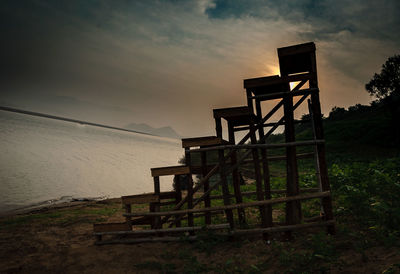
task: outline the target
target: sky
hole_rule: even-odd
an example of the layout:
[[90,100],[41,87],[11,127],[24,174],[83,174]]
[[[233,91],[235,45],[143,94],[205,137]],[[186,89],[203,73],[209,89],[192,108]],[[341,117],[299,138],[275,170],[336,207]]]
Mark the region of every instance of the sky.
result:
[[[400,53],[400,0],[373,1],[369,0],[290,0],[252,1],[188,0],[150,1],[75,0],[55,1],[37,0],[25,1],[3,0],[0,4],[0,105],[8,106],[122,127],[130,123],[145,123],[154,127],[171,126],[182,136],[193,137],[215,134],[211,109],[246,105],[246,100],[243,79],[279,74],[277,48],[312,41],[316,43],[318,73],[322,111],[326,116],[334,106],[347,107],[358,103],[369,104],[372,99],[363,87],[381,67],[388,57]],[[295,114],[299,118],[307,109],[301,107]],[[262,105],[266,111],[273,106],[273,102]]]

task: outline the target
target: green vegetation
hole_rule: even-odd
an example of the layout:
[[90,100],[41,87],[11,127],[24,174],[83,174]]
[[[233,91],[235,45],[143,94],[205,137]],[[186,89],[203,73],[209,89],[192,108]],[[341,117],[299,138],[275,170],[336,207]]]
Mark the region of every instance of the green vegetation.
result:
[[336,217],[350,218],[363,227],[373,230],[382,235],[392,235],[400,236],[400,158],[396,158],[369,162],[357,162],[341,165],[337,164],[333,164],[330,170],[331,185],[334,196],[336,213]]

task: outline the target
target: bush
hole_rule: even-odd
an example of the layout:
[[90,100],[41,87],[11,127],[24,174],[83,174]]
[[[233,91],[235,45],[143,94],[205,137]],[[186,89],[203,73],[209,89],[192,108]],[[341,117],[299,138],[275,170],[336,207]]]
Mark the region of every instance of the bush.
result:
[[392,159],[376,161],[369,163],[356,162],[343,165],[333,164],[330,170],[330,174],[332,190],[336,204],[336,212],[337,216],[350,216],[360,224],[371,228],[383,230],[392,233],[399,234],[400,222],[400,158]]

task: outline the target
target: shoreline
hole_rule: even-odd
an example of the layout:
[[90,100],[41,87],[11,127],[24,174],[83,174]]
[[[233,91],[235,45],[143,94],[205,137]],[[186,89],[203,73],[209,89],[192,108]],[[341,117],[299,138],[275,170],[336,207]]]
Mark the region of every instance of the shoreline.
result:
[[[0,211],[0,218],[26,214],[31,214],[49,211],[50,210],[66,208],[75,206],[80,205],[89,204],[95,202],[103,201],[120,199],[120,197],[111,198],[109,197],[99,197],[77,198],[72,198],[72,196],[70,200],[64,200],[63,202],[63,197],[59,199],[54,199],[41,202],[5,211]],[[54,202],[48,202],[50,201],[56,201]]]

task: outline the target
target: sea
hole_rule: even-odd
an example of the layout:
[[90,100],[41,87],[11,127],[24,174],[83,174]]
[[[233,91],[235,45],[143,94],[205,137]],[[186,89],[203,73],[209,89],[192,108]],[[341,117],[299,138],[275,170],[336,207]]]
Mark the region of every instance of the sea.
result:
[[[121,131],[51,119],[4,111],[0,110],[0,213],[8,213],[50,205],[59,203],[92,199],[102,199],[149,192],[153,191],[153,182],[150,171],[151,167],[159,167],[178,164],[178,159],[184,155],[179,140]],[[161,177],[161,191],[167,191],[172,189],[172,176]]]

